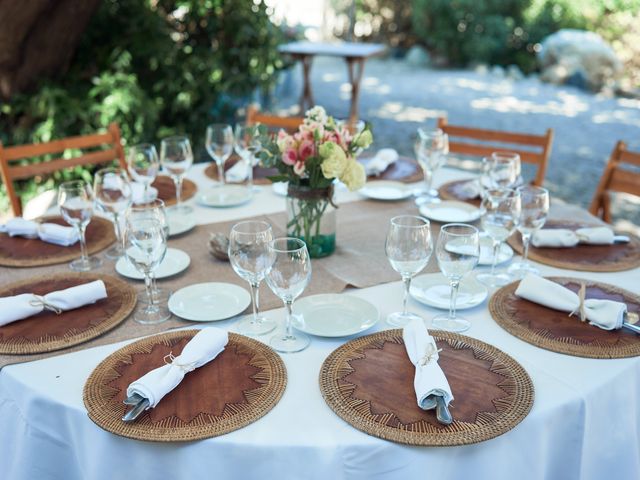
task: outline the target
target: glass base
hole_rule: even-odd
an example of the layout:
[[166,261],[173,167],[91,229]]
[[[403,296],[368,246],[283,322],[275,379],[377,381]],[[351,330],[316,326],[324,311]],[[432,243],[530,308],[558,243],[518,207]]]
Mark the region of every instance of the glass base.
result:
[[458,317],[451,319],[449,318],[448,314],[444,314],[436,316],[432,320],[432,328],[446,331],[459,333],[467,330],[471,327],[471,323],[464,318]]
[[395,312],[388,315],[386,320],[388,324],[397,327],[403,327],[412,321],[416,319],[422,321],[422,317],[416,314],[408,312],[406,314],[402,312]]
[[522,279],[526,274],[531,273],[536,275],[540,275],[540,270],[528,262],[516,262],[509,266],[508,273],[515,279]]
[[282,353],[292,353],[304,350],[310,343],[310,337],[301,332],[298,332],[289,336],[285,334],[273,336],[270,340],[269,345],[275,350]]
[[483,284],[489,287],[501,287],[510,283],[514,280],[508,273],[504,272],[496,272],[495,274],[487,273],[483,273],[476,275],[476,279]]
[[276,328],[276,321],[259,316],[256,322],[254,320],[253,315],[249,315],[238,321],[235,326],[237,332],[244,335],[255,336],[263,335],[272,331]]
[[105,257],[108,259],[112,260],[116,260],[120,258],[124,253],[123,249],[122,248],[119,244],[116,244],[116,245],[109,249],[105,252]]
[[167,320],[171,317],[171,313],[166,305],[156,305],[152,307],[147,303],[145,307],[138,312],[134,314],[134,320],[138,323],[147,325],[158,324],[163,322]]
[[167,208],[167,213],[170,215],[189,215],[193,213],[193,207],[187,205],[181,204],[179,205],[175,205],[168,207]]
[[94,270],[101,267],[103,263],[103,260],[95,256],[91,256],[85,259],[81,258],[77,259],[69,263],[71,270],[80,272],[84,272]]

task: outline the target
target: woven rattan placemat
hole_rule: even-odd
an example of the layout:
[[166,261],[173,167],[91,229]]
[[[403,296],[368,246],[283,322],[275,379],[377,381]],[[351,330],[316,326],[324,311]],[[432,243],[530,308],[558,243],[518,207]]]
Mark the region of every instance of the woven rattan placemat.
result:
[[[162,200],[166,206],[170,206],[176,204],[176,190],[174,182],[169,176],[161,175],[156,178],[152,185],[154,187],[158,190],[158,198]],[[182,184],[182,192],[181,201],[185,201],[193,197],[197,192],[197,185],[192,181],[185,178]]]
[[108,298],[80,308],[63,312],[59,315],[47,310],[37,315],[0,327],[0,354],[31,354],[48,352],[76,345],[95,338],[112,329],[126,319],[136,305],[136,294],[134,288],[124,281],[108,275],[98,274],[70,272],[47,276],[41,276],[9,284],[0,289],[0,297],[11,296],[26,293],[41,295],[101,279],[105,283]]
[[430,332],[441,349],[439,363],[446,375],[455,398],[449,407],[455,422],[447,426],[437,423],[434,410],[424,411],[418,407],[413,386],[415,368],[408,358],[403,342],[401,329],[380,332],[352,340],[331,353],[322,366],[319,378],[322,395],[337,415],[353,426],[371,435],[405,444],[431,446],[450,446],[476,443],[496,437],[515,427],[529,412],[533,404],[534,392],[531,380],[523,367],[502,351],[481,341],[457,334],[434,330]]
[[241,428],[261,418],[277,404],[286,387],[286,370],[281,358],[269,347],[262,343],[244,336],[229,333],[229,342],[224,351],[214,360],[186,375],[181,384],[163,398],[156,408],[148,410],[134,422],[126,423],[121,420],[125,412],[124,400],[127,386],[145,373],[164,364],[164,357],[170,353],[177,356],[188,341],[196,334],[198,330],[188,330],[167,333],[143,339],[124,347],[110,355],[97,366],[85,384],[83,398],[90,418],[100,427],[115,434],[139,440],[168,442],[189,441],[218,436]]
[[[413,183],[422,180],[424,176],[420,167],[416,161],[408,157],[400,156],[397,161],[392,164],[379,175],[372,175],[368,176],[368,180],[376,180],[399,181],[405,183]],[[367,163],[373,156],[366,155],[358,158],[358,159],[365,167]]]
[[[611,331],[601,329],[581,321],[578,317],[542,306],[516,296],[515,291],[520,282],[514,282],[496,291],[489,303],[489,310],[496,322],[511,334],[529,343],[545,349],[574,356],[594,358],[622,358],[640,355],[640,336],[624,329]],[[586,283],[586,298],[598,298],[625,302],[630,312],[640,313],[640,296],[609,284],[562,277],[548,277],[553,281],[559,283],[576,292],[580,289],[582,283]]]

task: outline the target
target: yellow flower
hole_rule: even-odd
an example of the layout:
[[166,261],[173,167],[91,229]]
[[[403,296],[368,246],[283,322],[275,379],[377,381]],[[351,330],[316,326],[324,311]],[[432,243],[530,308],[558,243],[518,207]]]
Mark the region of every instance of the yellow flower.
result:
[[355,138],[355,142],[356,146],[364,149],[368,148],[371,144],[373,140],[373,138],[370,130],[367,129],[362,132]]
[[355,160],[348,161],[340,179],[348,188],[351,192],[359,189],[363,187],[366,181],[366,175],[365,171],[364,166]]
[[342,175],[348,162],[346,155],[343,149],[333,142],[326,142],[319,147],[319,154],[321,158],[323,158],[321,165],[322,172],[325,178],[329,179],[338,177]]

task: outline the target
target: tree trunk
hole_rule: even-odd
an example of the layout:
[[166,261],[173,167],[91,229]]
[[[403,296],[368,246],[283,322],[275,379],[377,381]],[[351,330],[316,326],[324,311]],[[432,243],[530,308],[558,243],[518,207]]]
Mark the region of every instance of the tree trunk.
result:
[[100,4],[100,0],[0,0],[0,97],[6,100],[16,93],[24,91],[40,78],[64,73],[68,67],[81,36],[91,17]]

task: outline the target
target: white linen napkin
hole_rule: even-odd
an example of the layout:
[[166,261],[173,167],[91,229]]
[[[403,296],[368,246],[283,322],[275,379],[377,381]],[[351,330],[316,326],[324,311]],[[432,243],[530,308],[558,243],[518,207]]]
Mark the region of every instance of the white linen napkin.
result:
[[479,180],[475,179],[476,180],[471,180],[461,184],[457,187],[459,192],[462,194],[465,199],[469,199],[480,198],[482,194],[482,187]]
[[378,175],[385,171],[388,167],[397,161],[399,157],[398,152],[392,148],[385,148],[378,151],[375,156],[370,159],[366,164],[365,169],[367,175]]
[[428,410],[436,407],[436,400],[431,396],[442,396],[447,406],[454,398],[447,380],[442,370],[438,364],[439,355],[435,340],[429,334],[421,320],[413,320],[403,328],[403,338],[406,350],[409,358],[416,368],[414,379],[414,386],[418,405],[421,409]]
[[517,296],[552,309],[567,312],[580,318],[588,320],[590,324],[606,330],[621,329],[627,307],[624,303],[609,300],[595,299],[585,299],[582,303],[579,295],[565,287],[547,279],[528,273],[521,281],[515,292]]
[[157,197],[158,191],[155,187],[149,186],[145,197],[144,190],[144,184],[137,182],[131,182],[132,203],[137,204],[141,204],[148,203],[154,201]]
[[614,232],[609,228],[604,226],[602,227],[593,227],[577,229],[575,231],[567,229],[543,229],[536,232],[533,236],[531,241],[534,247],[574,247],[580,243],[596,245],[608,245],[614,243]]
[[127,396],[137,394],[149,400],[149,408],[155,408],[162,398],[178,386],[186,374],[196,369],[212,360],[223,351],[228,341],[228,335],[226,331],[215,327],[209,327],[199,331],[186,345],[178,357],[169,356],[165,358],[166,364],[149,372],[137,380],[131,383],[127,389]]
[[41,312],[46,309],[51,310],[57,313],[78,308],[95,302],[107,297],[106,287],[101,279],[88,283],[49,293],[43,296],[27,293],[9,297],[0,297],[0,327],[15,321],[27,318]]
[[228,170],[225,173],[225,179],[230,182],[241,182],[249,178],[250,171],[249,170],[249,162],[245,159],[240,159]]
[[23,219],[19,216],[10,220],[5,224],[0,226],[0,232],[7,233],[11,236],[21,236],[35,238],[39,238],[43,241],[61,246],[70,246],[76,243],[79,239],[77,230],[72,227],[49,223],[41,224],[37,222]]

